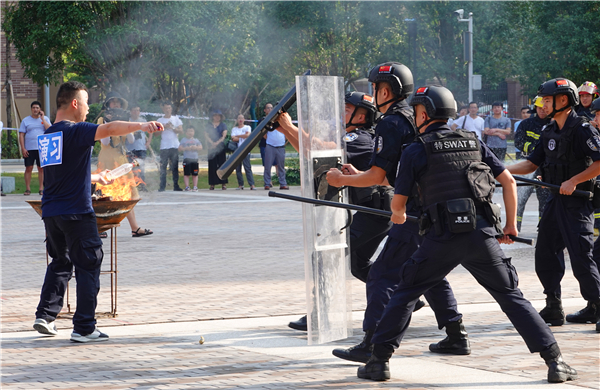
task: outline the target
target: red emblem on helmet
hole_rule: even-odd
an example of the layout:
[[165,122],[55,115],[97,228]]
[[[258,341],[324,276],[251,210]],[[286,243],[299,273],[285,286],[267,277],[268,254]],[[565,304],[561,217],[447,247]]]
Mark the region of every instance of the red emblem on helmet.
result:
[[367,94],[363,95],[363,100],[369,102],[369,103],[373,103],[374,101],[373,97],[369,95],[365,95]]
[[391,71],[392,67],[389,65],[387,66],[380,66],[379,69],[379,73],[391,73]]
[[559,86],[568,86],[568,84],[567,80],[563,79],[560,79],[556,81],[556,85]]
[[416,94],[425,94],[427,92],[428,88],[429,87],[420,87],[420,89],[419,87],[415,93]]

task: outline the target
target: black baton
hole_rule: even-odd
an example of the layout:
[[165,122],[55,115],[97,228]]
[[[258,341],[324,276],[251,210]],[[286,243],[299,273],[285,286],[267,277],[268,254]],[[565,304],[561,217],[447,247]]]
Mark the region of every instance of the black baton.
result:
[[[303,197],[285,194],[273,191],[269,191],[268,196],[301,202],[311,204],[331,207],[362,212],[368,213],[385,217],[391,217],[393,213],[390,211],[375,209],[367,207],[336,202],[322,200]],[[533,246],[535,242],[535,239],[524,238],[511,235],[507,235],[515,242],[518,242]],[[415,216],[407,214],[406,217],[408,222],[418,223],[419,218]]]
[[[532,184],[532,185],[546,187],[559,190],[562,186],[558,185],[543,182],[538,180],[525,178],[526,177],[516,176],[513,175],[514,179],[522,182]],[[571,195],[581,197],[587,198],[591,200],[593,197],[593,193],[589,191],[579,190],[576,189]]]

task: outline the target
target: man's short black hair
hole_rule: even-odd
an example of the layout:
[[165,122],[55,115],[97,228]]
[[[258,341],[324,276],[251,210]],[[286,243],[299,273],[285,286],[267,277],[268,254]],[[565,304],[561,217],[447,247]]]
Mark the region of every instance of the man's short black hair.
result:
[[87,87],[83,83],[76,81],[70,81],[62,84],[59,88],[56,99],[57,109],[61,109],[63,106],[67,106],[76,98],[79,91],[83,90],[87,92]]
[[473,101],[469,103],[469,107],[473,104],[474,104],[478,106],[477,102]]
[[161,107],[164,106],[168,106],[166,105],[173,107],[173,104],[169,101],[164,101],[161,103]]
[[272,103],[268,102],[267,103],[266,102],[263,108],[263,109],[266,108],[266,105],[271,104],[273,108],[274,106]]
[[186,126],[186,130],[191,129],[193,129],[195,132],[195,128],[192,124],[188,124],[190,125]]
[[36,100],[37,101],[33,101],[30,106],[31,107],[35,106],[33,105],[38,105],[41,109],[42,105],[40,102]]
[[492,103],[492,107],[498,106],[503,108],[503,103],[498,101],[496,101]]
[[521,110],[521,111],[525,110],[529,111],[530,109],[530,107],[526,105],[522,107]]

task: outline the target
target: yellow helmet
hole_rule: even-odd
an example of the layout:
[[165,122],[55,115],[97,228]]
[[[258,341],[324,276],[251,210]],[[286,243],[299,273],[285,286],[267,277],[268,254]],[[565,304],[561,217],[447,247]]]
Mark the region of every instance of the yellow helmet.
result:
[[542,108],[543,106],[542,101],[542,97],[538,96],[537,95],[534,99],[533,105],[534,107],[538,107]]

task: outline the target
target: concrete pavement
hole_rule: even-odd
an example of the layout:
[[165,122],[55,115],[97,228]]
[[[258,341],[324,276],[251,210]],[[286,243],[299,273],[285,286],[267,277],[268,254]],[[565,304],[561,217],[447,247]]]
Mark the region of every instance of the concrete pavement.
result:
[[[306,334],[287,328],[287,323],[305,312],[305,296],[301,210],[300,204],[266,197],[267,191],[230,190],[189,193],[148,193],[135,209],[140,226],[156,231],[151,237],[131,238],[127,221],[118,230],[119,280],[118,317],[98,319],[98,326],[110,336],[109,342],[82,345],[68,342],[72,327],[68,314],[58,319],[59,337],[45,337],[31,330],[45,268],[44,230],[42,222],[20,194],[1,198],[2,300],[2,387],[9,389],[58,389],[87,388],[100,389],[329,388],[369,389],[395,387],[420,388],[600,388],[600,334],[594,332],[594,325],[569,324],[553,329],[567,362],[579,371],[580,379],[569,384],[551,385],[545,381],[546,369],[539,355],[530,353],[500,308],[461,266],[448,275],[470,336],[473,353],[469,356],[439,356],[429,353],[426,346],[445,337],[437,328],[432,311],[426,307],[415,314],[404,342],[391,361],[392,381],[376,383],[355,378],[358,365],[332,357],[332,348],[353,345],[362,338],[361,323],[365,303],[363,283],[352,281],[355,337],[319,346],[306,346]],[[519,273],[521,289],[538,309],[544,306],[542,290],[533,269],[533,248],[520,244],[505,247]],[[563,285],[565,311],[572,312],[584,306],[576,280],[568,268]],[[537,204],[533,196],[527,207],[522,236],[536,236]],[[98,311],[107,311],[110,305],[107,276],[102,276]],[[300,195],[299,187],[293,187],[290,193]],[[206,343],[198,344],[201,335]]]

